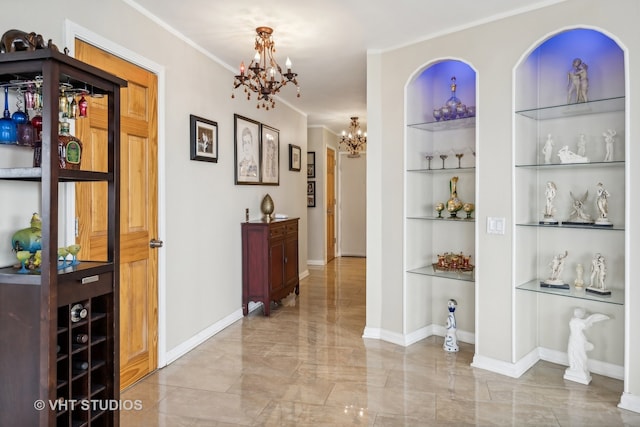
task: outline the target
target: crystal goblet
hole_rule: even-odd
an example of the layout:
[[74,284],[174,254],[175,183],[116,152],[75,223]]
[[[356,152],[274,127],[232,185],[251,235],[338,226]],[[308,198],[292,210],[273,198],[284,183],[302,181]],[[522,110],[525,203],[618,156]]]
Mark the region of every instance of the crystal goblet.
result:
[[442,169],[445,169],[445,161],[448,157],[448,155],[440,155],[440,157],[442,160]]
[[67,267],[67,260],[66,258],[69,253],[68,249],[65,247],[61,247],[60,249],[59,247],[57,253],[59,258],[62,257],[62,264],[58,266],[58,269],[63,269]]

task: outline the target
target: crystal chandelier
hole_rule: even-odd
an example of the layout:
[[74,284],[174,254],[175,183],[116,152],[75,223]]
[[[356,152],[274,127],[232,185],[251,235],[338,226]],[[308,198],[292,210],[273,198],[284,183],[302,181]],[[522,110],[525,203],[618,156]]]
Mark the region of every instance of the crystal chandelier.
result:
[[348,134],[344,130],[339,142],[341,150],[342,149],[349,152],[348,157],[353,158],[360,157],[360,152],[364,151],[366,147],[367,135],[361,131],[358,119],[358,117],[351,117],[351,121]]
[[[291,62],[288,57],[285,64],[287,72],[283,74],[281,66],[274,59],[275,44],[272,38],[273,29],[269,27],[260,27],[256,28],[257,35],[255,41],[255,56],[246,69],[243,61],[240,66],[240,74],[235,76],[234,83],[234,90],[241,86],[244,86],[244,91],[247,95],[247,99],[250,100],[252,92],[256,93],[258,100],[256,108],[262,107],[268,110],[275,107],[275,102],[273,96],[277,94],[283,86],[290,82],[296,85],[297,91],[297,97],[300,97],[300,88],[297,82],[297,74],[291,71]],[[235,98],[234,93],[231,98]]]

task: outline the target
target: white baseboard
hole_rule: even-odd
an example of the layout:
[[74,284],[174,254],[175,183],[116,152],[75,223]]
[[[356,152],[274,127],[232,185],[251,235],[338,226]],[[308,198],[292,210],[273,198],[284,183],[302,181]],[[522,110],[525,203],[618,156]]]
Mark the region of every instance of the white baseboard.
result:
[[[446,328],[440,325],[429,325],[407,334],[403,334],[378,328],[365,327],[362,338],[376,339],[385,341],[405,347],[409,346],[423,339],[433,335],[445,336],[446,332]],[[457,333],[458,340],[464,342],[473,344],[475,341],[475,335],[472,333],[458,330]]]
[[[565,352],[540,347],[533,350],[515,363],[506,362],[501,360],[494,359],[476,354],[471,365],[472,366],[515,378],[518,378],[538,362],[542,360],[566,366],[569,366],[567,353]],[[624,380],[624,367],[606,362],[595,360],[588,360],[588,365],[590,373],[606,376],[611,378]]]
[[[243,318],[242,308],[240,308],[229,315],[180,344],[167,352],[165,357],[167,366],[193,349],[235,322]],[[249,313],[261,307],[264,304],[260,303],[250,302],[248,306]]]
[[309,276],[310,274],[308,269],[300,273],[299,274],[299,280],[301,280]]
[[619,408],[631,411],[640,413],[640,396],[630,394],[626,392],[622,394],[620,402],[618,405]]
[[307,260],[307,265],[323,266],[326,264],[324,260]]

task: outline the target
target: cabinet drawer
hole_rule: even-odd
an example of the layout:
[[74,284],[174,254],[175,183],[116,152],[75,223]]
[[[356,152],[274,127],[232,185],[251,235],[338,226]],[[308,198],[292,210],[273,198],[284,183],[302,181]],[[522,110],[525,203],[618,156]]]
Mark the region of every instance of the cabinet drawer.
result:
[[297,222],[292,222],[294,223],[286,224],[286,230],[287,234],[292,233],[296,233],[298,230]]
[[280,237],[284,235],[285,233],[285,227],[282,225],[278,225],[280,226],[274,226],[270,227],[270,237],[272,238],[276,237]]
[[61,281],[58,286],[58,306],[71,303],[75,301],[86,299],[96,296],[109,293],[113,291],[113,273],[108,272],[92,275],[90,274],[77,280]]

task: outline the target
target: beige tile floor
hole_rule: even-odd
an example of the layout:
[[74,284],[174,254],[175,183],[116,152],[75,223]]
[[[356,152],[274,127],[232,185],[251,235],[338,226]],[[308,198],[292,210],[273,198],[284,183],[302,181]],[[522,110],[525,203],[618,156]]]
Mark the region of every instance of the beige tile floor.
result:
[[290,296],[279,305],[272,305],[271,317],[263,317],[261,308],[227,328],[172,364],[155,372],[123,393],[121,399],[142,401],[143,410],[121,412],[121,426],[225,426],[248,425],[281,426],[337,426],[341,425],[412,426],[446,425],[451,426],[491,425],[538,426],[640,426],[640,414],[616,408],[623,389],[622,382],[595,374],[589,387],[563,380],[564,367],[546,362],[539,363],[517,380],[471,367],[474,347],[463,342],[459,353],[449,354],[442,351],[442,337],[431,337],[405,348],[381,341],[362,338],[365,321],[365,259],[340,257],[325,267],[310,267],[310,276],[301,282],[299,297]]

